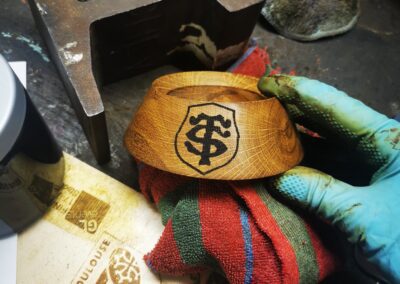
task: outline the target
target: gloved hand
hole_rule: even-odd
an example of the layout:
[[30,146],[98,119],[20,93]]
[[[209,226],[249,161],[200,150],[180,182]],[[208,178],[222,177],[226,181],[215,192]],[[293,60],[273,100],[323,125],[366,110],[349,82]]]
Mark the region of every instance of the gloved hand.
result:
[[344,145],[352,149],[355,157],[361,157],[363,161],[374,173],[368,186],[358,187],[343,182],[315,169],[304,167],[297,167],[272,180],[273,185],[280,194],[289,200],[316,214],[329,223],[338,227],[370,263],[377,266],[387,281],[400,284],[400,228],[399,224],[400,212],[400,123],[377,112],[335,88],[315,80],[299,77],[278,75],[262,78],[259,83],[259,88],[264,94],[275,95],[286,107],[289,113],[295,121],[301,121],[304,126],[319,133],[326,138],[337,141],[338,145]]

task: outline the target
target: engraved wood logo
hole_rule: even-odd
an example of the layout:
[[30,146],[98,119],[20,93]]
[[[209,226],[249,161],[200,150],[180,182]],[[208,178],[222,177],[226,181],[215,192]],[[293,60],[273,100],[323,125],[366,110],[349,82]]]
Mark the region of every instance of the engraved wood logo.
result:
[[204,175],[221,168],[230,163],[235,157],[238,151],[240,134],[236,123],[235,110],[229,108],[215,103],[207,103],[189,106],[187,113],[175,137],[175,147],[176,153],[180,160],[185,164],[201,174]]
[[106,268],[100,276],[96,283],[100,284],[104,283],[117,284],[139,284],[141,279],[140,278],[140,270],[139,265],[133,253],[130,249],[126,248],[116,248],[113,252],[110,258],[110,262],[108,268]]
[[4,193],[8,193],[20,189],[23,183],[22,179],[12,170],[6,167],[0,167],[0,194]]
[[133,284],[148,283],[143,279],[143,275],[140,267],[144,265],[142,260],[143,254],[134,249],[107,232],[104,231],[96,245],[92,250],[88,257],[81,267],[73,281],[70,283],[83,284],[89,283],[104,284]]
[[86,192],[82,191],[72,206],[69,210],[65,217],[66,220],[77,226],[86,232],[92,234],[96,233],[102,221],[110,208],[110,205]]

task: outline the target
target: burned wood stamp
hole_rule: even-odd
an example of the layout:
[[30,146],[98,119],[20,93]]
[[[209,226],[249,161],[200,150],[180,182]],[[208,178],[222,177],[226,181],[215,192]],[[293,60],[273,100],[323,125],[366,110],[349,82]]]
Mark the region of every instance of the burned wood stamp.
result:
[[[234,159],[238,151],[240,134],[236,122],[235,110],[216,103],[203,103],[189,106],[186,116],[177,133],[175,139],[175,147],[176,153],[180,160],[187,165],[201,174],[205,175],[226,165]],[[199,157],[193,164],[193,155]]]

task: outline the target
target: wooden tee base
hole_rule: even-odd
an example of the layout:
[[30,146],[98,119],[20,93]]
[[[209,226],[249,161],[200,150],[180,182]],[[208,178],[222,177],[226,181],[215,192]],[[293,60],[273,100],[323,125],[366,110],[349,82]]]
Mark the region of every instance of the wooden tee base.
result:
[[154,82],[125,134],[125,145],[135,158],[149,165],[172,173],[199,178],[229,180],[253,179],[271,176],[284,172],[298,164],[303,156],[302,148],[296,131],[285,110],[277,99],[264,97],[257,89],[258,78],[222,72],[183,72],[161,77]]

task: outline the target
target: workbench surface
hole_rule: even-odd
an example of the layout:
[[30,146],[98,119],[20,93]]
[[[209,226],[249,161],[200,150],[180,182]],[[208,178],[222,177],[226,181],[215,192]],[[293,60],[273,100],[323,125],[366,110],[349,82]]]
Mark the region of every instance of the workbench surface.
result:
[[[284,68],[284,71],[296,70],[297,74],[324,81],[363,101],[372,107],[390,116],[400,113],[400,45],[400,2],[396,0],[362,0],[362,13],[356,28],[345,35],[309,43],[301,43],[286,39],[276,34],[270,26],[261,18],[253,34],[261,47],[267,46],[273,62]],[[152,81],[161,75],[179,70],[172,66],[165,66],[120,82],[105,87],[102,92],[103,101],[105,106],[111,145],[112,160],[108,165],[98,166],[92,154],[88,143],[70,103],[66,92],[37,29],[26,0],[2,0],[0,10],[0,52],[10,61],[28,61],[28,92],[64,150],[128,185],[135,186],[136,176],[132,159],[122,145],[123,134],[134,112]]]

